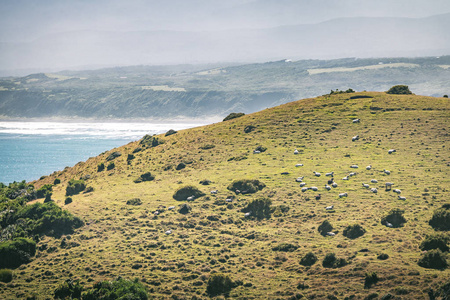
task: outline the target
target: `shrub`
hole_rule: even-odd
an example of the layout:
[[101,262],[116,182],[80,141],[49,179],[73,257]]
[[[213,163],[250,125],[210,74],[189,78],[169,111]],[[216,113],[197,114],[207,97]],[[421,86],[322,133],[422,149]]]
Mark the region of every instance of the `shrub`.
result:
[[430,226],[432,226],[435,230],[446,231],[450,230],[450,204],[444,204],[442,207],[435,210],[432,217],[429,222]]
[[66,188],[66,196],[69,196],[77,194],[83,191],[86,187],[86,185],[84,181],[82,180],[77,180],[73,179],[68,182],[68,186]]
[[377,259],[381,260],[385,260],[389,258],[389,255],[384,253],[380,254],[377,256]]
[[252,125],[248,125],[250,126],[246,126],[244,129],[244,132],[247,133],[249,133],[255,129],[256,127]]
[[66,197],[65,201],[65,205],[72,203],[72,201],[73,201],[71,197]]
[[245,115],[245,113],[231,113],[223,119],[223,121],[227,121],[233,119],[241,117]]
[[182,162],[180,163],[176,166],[176,170],[180,170],[185,168],[186,166],[186,164]]
[[298,246],[288,243],[282,243],[272,248],[273,251],[292,252],[296,250],[297,248],[298,250]]
[[434,249],[427,252],[419,259],[418,264],[420,266],[426,268],[439,269],[443,269],[447,268],[448,264],[446,260],[446,255],[441,252],[442,251],[438,249]]
[[376,284],[379,280],[379,279],[376,272],[372,272],[370,273],[365,273],[365,281],[364,286],[365,288],[369,288],[374,284]]
[[404,85],[397,85],[392,87],[385,93],[390,94],[412,94],[412,92],[410,91],[408,86]]
[[204,145],[200,147],[199,148],[199,149],[206,150],[215,148],[215,145],[211,144],[207,144],[205,145]]
[[187,200],[188,197],[194,196],[194,198],[198,198],[203,196],[206,194],[202,192],[197,188],[193,186],[185,186],[180,188],[174,193],[173,197],[175,200],[182,201]]
[[342,267],[346,265],[347,265],[347,261],[345,259],[341,258],[337,258],[334,253],[327,253],[322,263],[323,267],[331,268],[335,268]]
[[444,98],[448,98],[448,95],[443,95]]
[[141,205],[142,203],[141,199],[137,198],[132,198],[134,199],[127,200],[126,204],[129,205],[133,205],[138,206],[136,205]]
[[165,136],[169,136],[177,133],[178,132],[172,129],[171,129],[165,133]]
[[343,232],[343,235],[351,239],[355,239],[361,236],[366,232],[364,228],[361,225],[357,224],[353,224],[355,225],[350,225],[345,228]]
[[206,289],[207,293],[211,296],[213,296],[221,294],[226,294],[230,292],[233,287],[233,283],[229,276],[221,273],[217,273],[211,275],[208,280]]
[[112,162],[108,164],[107,169],[107,170],[111,170],[115,168],[115,164],[116,163]]
[[135,157],[133,154],[128,154],[127,157],[127,161],[130,161],[136,158]]
[[312,252],[308,252],[300,261],[300,264],[304,266],[310,266],[316,263],[318,259],[317,256],[313,253]]
[[87,186],[83,193],[89,193],[94,191],[94,188],[92,186],[88,186],[88,188]]
[[406,219],[403,216],[404,211],[396,208],[394,209],[392,209],[386,216],[381,219],[381,224],[386,225],[389,223],[395,228],[403,226],[404,223],[406,223]]
[[182,214],[186,214],[190,212],[193,209],[187,204],[182,204],[181,206],[180,204],[180,208],[179,206],[178,212]]
[[239,192],[244,194],[249,193],[255,193],[260,190],[262,190],[265,186],[266,185],[258,180],[252,180],[244,179],[242,180],[237,180],[231,183],[227,188],[229,190],[233,191],[237,193]]
[[59,178],[55,178],[53,184],[56,185],[61,183],[61,180]]
[[255,150],[255,151],[264,152],[268,149],[267,148],[263,146],[260,145],[256,147]]
[[100,162],[97,166],[97,171],[100,172],[104,170],[105,168],[105,166],[103,162],[101,164]]
[[36,196],[39,200],[39,198],[44,198],[47,192],[51,192],[52,190],[52,184],[46,184],[40,188],[36,191]]
[[108,299],[117,299],[140,300],[144,300],[148,299],[148,295],[146,290],[144,286],[139,282],[137,278],[133,281],[118,277],[118,279],[111,281],[107,280],[95,283],[93,287],[82,293],[82,299],[85,300]]
[[210,185],[211,183],[211,181],[207,179],[203,179],[205,180],[201,180],[199,183],[203,185]]
[[29,262],[31,257],[35,256],[36,250],[36,244],[33,240],[25,238],[16,238],[16,239],[0,243],[0,268],[16,268],[25,263]]
[[106,161],[110,161],[116,158],[121,156],[122,154],[120,152],[116,151],[107,156]]
[[8,269],[0,269],[0,282],[2,282],[7,283],[12,281],[13,275],[12,271]]
[[79,280],[73,281],[73,279],[68,279],[57,287],[54,292],[54,299],[79,299],[81,298],[81,294],[84,288],[80,285]]
[[135,183],[139,183],[145,181],[150,181],[154,180],[155,177],[149,172],[145,172],[147,173],[142,174],[135,180],[134,181]]
[[252,214],[249,216],[257,219],[270,218],[271,216],[271,200],[267,198],[261,198],[250,201],[244,209],[241,210],[244,212],[249,212]]
[[52,192],[47,191],[45,195],[44,203],[46,203],[50,201],[52,201],[51,196],[52,196]]
[[159,145],[164,143],[164,141],[159,139],[159,138],[149,135],[145,135],[141,141],[140,140],[140,144],[149,147],[155,147]]
[[318,230],[321,235],[326,236],[328,232],[330,232],[334,229],[328,220],[324,220],[320,226],[319,224]]
[[422,242],[419,247],[422,250],[426,250],[439,249],[443,252],[445,252],[449,251],[449,249],[448,245],[450,241],[450,236],[448,235],[440,234],[436,234],[434,235],[430,235],[425,238]]

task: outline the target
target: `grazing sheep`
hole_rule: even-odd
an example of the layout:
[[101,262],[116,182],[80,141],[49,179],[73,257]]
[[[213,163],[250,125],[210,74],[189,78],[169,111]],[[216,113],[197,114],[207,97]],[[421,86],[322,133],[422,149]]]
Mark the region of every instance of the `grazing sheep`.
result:
[[329,185],[325,185],[325,189],[327,190],[331,190],[331,187]]
[[333,188],[336,188],[338,186],[336,182],[333,182],[332,185]]
[[359,168],[358,165],[351,165],[350,168]]
[[175,206],[172,206],[168,207],[168,210],[174,210],[175,208]]
[[217,194],[218,192],[218,190],[214,190],[209,193],[213,194]]
[[233,201],[233,198],[227,198],[225,201],[229,203]]
[[369,185],[368,184],[362,183],[362,186],[365,188],[369,188]]
[[310,188],[310,189],[314,191],[318,191],[318,188],[314,186]]
[[374,179],[373,178],[370,182],[374,183],[378,183],[378,180]]
[[385,186],[386,191],[391,190],[393,185],[393,183],[391,182],[387,182],[386,181]]
[[295,167],[299,167],[303,166],[303,164],[296,164]]
[[301,190],[303,192],[305,192],[309,189],[307,187],[303,187]]
[[385,169],[383,171],[386,175],[390,175],[391,172]]
[[296,182],[302,182],[304,178],[304,176],[300,177],[298,177],[296,178]]
[[334,236],[337,235],[333,232],[327,232],[327,235],[330,236]]
[[187,201],[191,201],[195,200],[195,196],[191,196],[187,198]]
[[304,182],[300,183],[300,187],[304,187],[306,184],[307,183]]
[[320,200],[321,198],[321,194],[319,194],[315,196],[316,201],[317,200]]
[[349,180],[348,176],[344,176],[346,177],[342,178],[342,180]]
[[170,230],[168,230],[164,232],[166,233],[164,234],[168,235],[172,234],[172,231]]
[[354,119],[353,118],[352,123],[360,123],[360,119],[358,118],[359,119]]
[[295,156],[296,155],[300,153],[299,152],[296,148],[294,151]]
[[352,141],[360,140],[359,139],[359,135],[355,135],[357,136],[352,137]]
[[402,193],[401,192],[401,190],[397,189],[393,189],[393,193],[394,192],[398,194]]
[[388,154],[391,154],[397,151],[394,149],[390,149],[389,151],[388,149]]
[[291,173],[287,172],[282,172],[281,175],[289,175]]
[[157,209],[154,213],[155,216],[159,215],[160,213]]
[[313,172],[315,176],[320,177],[321,175],[321,174],[315,171]]
[[356,175],[356,172],[353,172],[348,175],[349,176],[351,177]]
[[394,225],[388,222],[386,222],[386,226],[392,228],[393,226]]
[[370,165],[366,167],[366,170],[371,170],[372,168],[372,166]]
[[331,173],[326,173],[326,176],[333,176],[334,172],[329,172]]
[[332,179],[328,180],[328,184],[332,184],[334,182],[334,178],[330,178]]
[[345,191],[345,193],[341,193],[339,194],[339,198],[346,197],[348,197],[348,195]]
[[258,154],[262,152],[258,150],[254,150],[253,152],[254,154]]
[[371,190],[370,188],[371,192],[376,193],[379,191],[375,188],[371,188]]
[[248,217],[251,216],[251,212],[248,212],[244,214],[244,217]]
[[328,206],[324,209],[329,210],[333,210],[334,209],[334,205],[330,205],[332,206]]
[[398,196],[398,199],[401,200],[406,200],[406,197],[402,196]]

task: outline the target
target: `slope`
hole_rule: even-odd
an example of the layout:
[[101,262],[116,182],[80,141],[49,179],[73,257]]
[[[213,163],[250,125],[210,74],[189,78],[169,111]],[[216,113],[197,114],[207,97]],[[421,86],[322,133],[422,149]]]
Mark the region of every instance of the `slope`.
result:
[[[74,247],[61,247],[60,239],[44,238],[37,243],[40,250],[32,262],[15,271],[15,280],[10,284],[0,286],[1,298],[20,298],[36,293],[38,297],[50,296],[58,284],[69,278],[80,279],[83,284],[119,276],[140,278],[154,298],[193,299],[207,298],[205,291],[208,278],[215,272],[227,274],[238,284],[230,293],[230,297],[244,299],[299,299],[302,295],[308,299],[342,299],[353,295],[357,299],[376,294],[382,296],[388,293],[410,299],[424,298],[428,288],[435,288],[449,277],[449,270],[422,269],[417,263],[422,254],[418,247],[426,235],[435,232],[428,223],[435,209],[448,202],[450,183],[448,175],[449,157],[449,99],[407,95],[388,95],[384,93],[369,92],[353,94],[339,94],[301,100],[227,121],[182,131],[168,136],[156,136],[165,143],[147,148],[137,141],[95,157],[35,182],[36,188],[60,178],[61,183],[53,187],[56,202],[84,220],[86,224],[70,237]],[[271,218],[258,220],[245,216],[242,210],[252,200],[261,197],[270,199],[274,209]],[[178,206],[187,202],[173,200],[174,191],[186,185],[194,185],[208,195],[189,201],[192,211],[184,215],[177,212]],[[232,182],[241,179],[257,179],[267,185],[255,194],[236,194],[226,189]],[[73,203],[63,205],[68,180],[83,178],[93,191],[72,196]],[[402,227],[391,228],[381,224],[380,219],[395,207],[404,210],[406,222]],[[355,239],[346,238],[342,232],[350,224],[359,224],[366,230],[365,234]],[[321,264],[327,253],[335,253],[336,257],[345,259],[346,265],[334,268],[325,267]],[[335,236],[321,236],[316,228],[326,219],[332,224]],[[381,281],[369,288],[363,287],[366,272],[376,272]],[[313,252],[319,260],[309,268],[298,263],[307,252]],[[385,182],[392,182],[407,200],[399,200],[396,192],[385,190]],[[333,172],[337,187],[327,191],[324,187],[329,179],[326,172]],[[319,187],[317,192],[310,190],[302,192],[296,179],[302,175],[307,187]],[[135,183],[136,178],[148,171],[154,176],[154,180]],[[98,165],[103,162],[107,167],[113,161],[115,167],[98,172]],[[127,205],[127,200],[140,198],[142,205]],[[363,187],[362,182],[378,189],[377,194]],[[258,154],[252,153],[259,145],[268,149]],[[107,159],[113,152],[121,152],[119,157]],[[203,180],[212,181],[207,187],[198,183]],[[351,172],[357,173],[348,180],[342,180]],[[185,167],[177,171],[177,166],[183,162]],[[339,197],[339,193],[348,193],[347,197]],[[225,200],[235,195],[231,203]],[[351,122],[359,117],[360,123]],[[217,188],[218,194],[209,193]],[[250,133],[247,126],[254,126]],[[352,141],[357,134],[361,138]]]

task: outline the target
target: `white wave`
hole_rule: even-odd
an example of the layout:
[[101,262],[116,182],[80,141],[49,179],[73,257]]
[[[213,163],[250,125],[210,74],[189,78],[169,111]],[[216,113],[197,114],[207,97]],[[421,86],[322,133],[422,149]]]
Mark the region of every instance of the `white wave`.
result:
[[131,139],[138,139],[147,134],[158,134],[166,132],[170,129],[179,130],[200,126],[205,124],[193,123],[162,123],[126,122],[107,122],[103,123],[99,122],[30,122],[4,121],[0,123],[0,133],[19,135],[55,135],[70,139],[75,137],[80,138]]

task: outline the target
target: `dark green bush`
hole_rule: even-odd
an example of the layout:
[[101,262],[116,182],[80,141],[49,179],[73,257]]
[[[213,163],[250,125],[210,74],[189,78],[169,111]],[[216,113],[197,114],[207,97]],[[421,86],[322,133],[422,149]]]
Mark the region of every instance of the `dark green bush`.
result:
[[164,141],[159,139],[159,138],[149,135],[145,135],[141,141],[140,140],[140,144],[149,147],[155,147],[159,145],[164,143]]
[[141,205],[142,203],[141,199],[137,198],[132,198],[134,199],[127,200],[126,204],[129,205]]
[[92,186],[88,186],[88,188],[87,186],[83,193],[89,193],[94,191],[94,188]]
[[103,162],[101,164],[100,162],[97,166],[97,171],[100,172],[104,170],[105,168],[105,166]]
[[171,129],[165,133],[165,136],[169,136],[177,133],[178,132],[172,129]]
[[186,164],[182,162],[180,163],[176,166],[176,170],[180,170],[185,168],[186,166]]
[[228,116],[223,119],[223,121],[227,121],[233,119],[241,117],[245,115],[245,113],[230,113]]
[[229,276],[221,273],[217,273],[211,275],[208,280],[206,289],[207,293],[211,296],[213,296],[221,294],[226,294],[230,292],[233,287],[233,283]]
[[118,277],[118,279],[111,281],[107,280],[95,283],[93,287],[89,289],[82,293],[82,300],[95,300],[99,299],[112,300],[118,299],[129,300],[144,300],[148,299],[148,295],[146,290],[144,286],[139,282],[137,278],[133,281]]
[[250,193],[255,193],[260,190],[262,190],[265,186],[266,185],[258,180],[253,180],[243,179],[241,180],[237,180],[231,183],[227,188],[229,190],[239,193],[239,192],[243,194]]
[[107,167],[107,170],[111,170],[115,168],[115,163],[114,162],[110,162]]
[[448,95],[443,95],[444,98],[448,98]]
[[79,280],[74,281],[73,279],[68,279],[57,287],[54,292],[54,299],[81,299],[81,294],[83,290],[83,288],[79,282]]
[[0,282],[2,282],[7,283],[12,281],[13,277],[13,272],[11,270],[7,269],[0,269]]
[[323,267],[332,268],[338,268],[347,265],[347,261],[345,259],[341,258],[337,258],[334,253],[327,253],[322,263]]
[[406,223],[406,220],[403,215],[404,211],[400,209],[396,208],[394,209],[393,209],[385,216],[381,219],[381,224],[386,225],[389,223],[393,225],[391,226],[395,228],[403,226],[404,223]]
[[290,243],[282,243],[278,245],[273,247],[272,250],[274,251],[291,252],[292,252],[298,249],[298,246],[294,245]]
[[256,151],[262,152],[261,153],[266,151],[268,149],[265,147],[260,145],[256,147],[255,150]]
[[138,183],[146,181],[150,181],[154,180],[155,177],[149,172],[145,172],[147,173],[142,174],[133,182]]
[[36,196],[39,200],[39,198],[44,198],[47,192],[51,192],[52,190],[52,184],[46,184],[40,188],[36,191]]
[[389,255],[384,253],[380,254],[377,256],[377,259],[381,260],[385,260],[389,258]]
[[244,130],[245,133],[249,133],[255,129],[256,127],[252,125],[249,125],[245,127]]
[[127,161],[130,161],[136,158],[135,157],[133,154],[128,154],[127,157]]
[[255,199],[249,202],[245,208],[241,210],[246,213],[250,213],[250,217],[253,218],[260,219],[258,220],[265,218],[269,219],[271,216],[272,211],[271,208],[272,201],[268,198],[258,198],[260,199]]
[[44,203],[46,203],[50,201],[52,201],[51,196],[52,196],[52,192],[47,191],[45,195]]
[[317,256],[313,253],[312,252],[308,252],[300,261],[300,264],[304,266],[310,266],[316,263],[318,259]]
[[180,188],[174,193],[173,197],[174,199],[180,201],[184,201],[188,199],[186,198],[193,196],[195,199],[201,197],[205,195],[205,193],[204,193],[197,188],[193,186],[185,186]]
[[412,92],[410,91],[408,86],[404,85],[397,85],[392,87],[385,93],[390,94],[412,94]]
[[435,210],[432,217],[429,222],[430,226],[432,226],[435,230],[446,231],[450,230],[450,204],[444,204],[442,207]]
[[365,288],[369,288],[374,284],[376,284],[379,280],[379,279],[376,272],[372,272],[370,273],[365,273],[365,281],[364,286]]
[[448,264],[446,260],[446,255],[443,253],[438,249],[434,249],[427,252],[419,259],[418,264],[420,266],[426,268],[439,269],[443,269],[447,268]]
[[65,201],[65,205],[72,203],[72,201],[73,201],[71,197],[66,197]]
[[61,180],[59,178],[55,178],[53,184],[56,185],[61,183]]
[[441,234],[436,234],[434,235],[430,235],[425,238],[422,242],[419,247],[422,250],[426,250],[439,249],[443,252],[447,252],[450,250],[449,249],[448,245],[450,241],[450,237],[449,235]]
[[16,239],[0,243],[0,268],[16,268],[25,263],[29,262],[31,257],[35,256],[36,250],[36,244],[33,240],[25,238],[16,238]]
[[84,181],[82,180],[78,180],[72,179],[68,182],[68,186],[66,188],[66,196],[71,196],[79,193],[83,191],[86,187],[86,185]]
[[333,228],[331,224],[328,220],[324,220],[320,226],[319,224],[318,230],[321,235],[326,236],[329,231],[330,233],[333,229]]
[[121,156],[122,154],[120,152],[116,151],[107,156],[106,161],[110,161],[116,158]]
[[366,232],[364,228],[361,225],[357,224],[353,224],[355,225],[350,225],[345,228],[343,232],[343,235],[351,239],[355,239],[361,236]]

